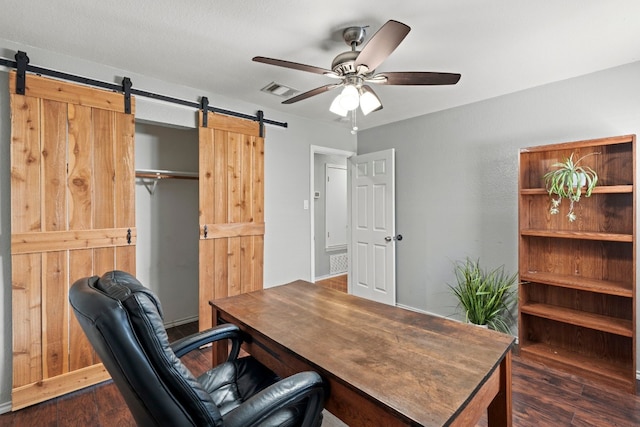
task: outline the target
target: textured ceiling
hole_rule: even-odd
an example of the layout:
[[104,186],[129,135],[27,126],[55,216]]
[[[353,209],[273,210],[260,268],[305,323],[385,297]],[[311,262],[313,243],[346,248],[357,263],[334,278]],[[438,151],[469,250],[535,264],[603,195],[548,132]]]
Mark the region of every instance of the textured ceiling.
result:
[[[549,83],[640,60],[640,0],[573,0],[553,1],[475,0],[347,1],[256,0],[234,1],[208,0],[105,0],[99,1],[3,0],[0,18],[0,38],[107,65],[255,104],[271,112],[276,110],[333,123],[338,118],[327,110],[337,91],[319,95],[291,105],[281,105],[281,98],[259,91],[272,80],[303,92],[334,81],[324,76],[252,62],[250,58],[260,55],[328,68],[336,54],[349,49],[341,39],[341,29],[353,25],[369,25],[368,37],[390,18],[410,25],[413,30],[377,71],[439,71],[462,73],[462,78],[456,86],[375,86],[385,109],[357,119],[360,129],[388,123]],[[32,57],[32,64],[47,67]]]

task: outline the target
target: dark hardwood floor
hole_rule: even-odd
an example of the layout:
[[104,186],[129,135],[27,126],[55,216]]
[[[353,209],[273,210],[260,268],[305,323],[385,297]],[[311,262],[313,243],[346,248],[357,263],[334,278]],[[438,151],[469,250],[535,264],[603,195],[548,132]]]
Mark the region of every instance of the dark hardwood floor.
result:
[[[640,396],[609,388],[574,375],[548,368],[541,364],[523,359],[514,354],[512,380],[513,416],[513,426],[539,426],[620,427],[640,426]],[[486,416],[478,425],[487,427]]]
[[[558,427],[562,426],[591,427],[628,427],[640,425],[640,397],[601,386],[578,377],[546,368],[542,365],[523,360],[515,354],[513,362],[513,412],[514,426],[527,427],[541,426]],[[0,426],[26,427],[37,426],[61,427],[66,426],[135,426],[134,421],[123,400],[113,383],[108,382],[14,412],[0,415]],[[182,359],[195,374],[205,371],[210,364],[210,355],[208,350],[193,352]],[[172,341],[197,331],[196,322],[167,330]],[[483,427],[487,425],[486,416],[477,425]]]

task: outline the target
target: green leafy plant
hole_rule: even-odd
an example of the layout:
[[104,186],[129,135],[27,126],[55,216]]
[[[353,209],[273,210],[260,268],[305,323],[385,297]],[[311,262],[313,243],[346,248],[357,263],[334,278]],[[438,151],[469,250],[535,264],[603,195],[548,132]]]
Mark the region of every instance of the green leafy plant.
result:
[[570,204],[567,216],[570,222],[576,221],[576,216],[574,210],[574,203],[579,202],[584,190],[584,196],[589,198],[598,181],[598,175],[591,167],[579,165],[585,157],[600,153],[590,153],[574,161],[574,152],[570,156],[562,162],[553,164],[557,169],[546,173],[543,178],[545,182],[546,189],[551,197],[550,214],[558,214],[561,202],[563,198],[569,199]]
[[467,322],[479,325],[486,325],[492,329],[508,333],[510,324],[513,320],[511,310],[517,299],[515,288],[517,284],[517,273],[509,276],[504,270],[504,265],[493,270],[485,271],[480,266],[479,260],[474,261],[468,258],[464,261],[457,261],[454,266],[454,270],[457,282],[456,286],[448,285],[458,300],[458,308],[464,310]]

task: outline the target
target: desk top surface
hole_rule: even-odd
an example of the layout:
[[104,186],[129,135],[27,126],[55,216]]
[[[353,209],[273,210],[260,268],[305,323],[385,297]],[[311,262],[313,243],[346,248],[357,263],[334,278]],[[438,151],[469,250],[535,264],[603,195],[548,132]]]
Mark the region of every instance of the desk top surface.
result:
[[445,425],[460,411],[499,364],[513,344],[514,338],[508,335],[455,321],[382,304],[318,286],[304,281],[297,281],[289,284],[212,301],[212,306],[284,346],[317,367],[321,374],[330,375],[356,388],[389,407],[423,425]]

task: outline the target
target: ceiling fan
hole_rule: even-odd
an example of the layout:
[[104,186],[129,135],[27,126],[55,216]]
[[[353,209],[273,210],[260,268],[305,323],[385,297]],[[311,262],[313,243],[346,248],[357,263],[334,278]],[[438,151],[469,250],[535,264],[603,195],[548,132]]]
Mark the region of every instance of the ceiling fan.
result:
[[319,74],[338,79],[341,82],[328,84],[297,95],[282,102],[284,104],[291,104],[343,86],[342,92],[333,101],[330,110],[344,117],[359,106],[364,115],[382,109],[382,103],[371,87],[367,83],[386,85],[452,85],[458,82],[462,75],[454,73],[426,72],[387,72],[375,73],[375,69],[397,48],[410,31],[410,27],[396,20],[389,20],[376,32],[360,51],[355,50],[365,39],[365,27],[348,27],[343,32],[343,39],[352,49],[335,56],[331,66],[331,70],[293,62],[259,56],[254,57],[252,61]]

